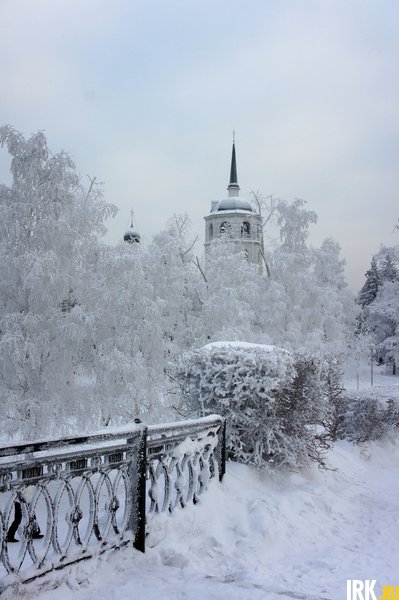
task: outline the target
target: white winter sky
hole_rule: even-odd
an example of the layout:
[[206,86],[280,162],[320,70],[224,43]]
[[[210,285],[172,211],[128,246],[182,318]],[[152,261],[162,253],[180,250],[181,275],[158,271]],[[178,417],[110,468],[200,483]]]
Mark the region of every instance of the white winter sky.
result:
[[[53,152],[64,149],[71,153],[82,176],[95,175],[105,183],[106,198],[121,210],[109,225],[108,242],[119,241],[129,223],[129,212],[132,207],[145,244],[162,228],[173,213],[187,212],[200,239],[196,252],[202,253],[204,218],[212,200],[223,198],[228,181],[232,131],[236,131],[238,174],[242,197],[255,190],[289,200],[302,197],[319,214],[319,222],[312,230],[311,242],[316,246],[328,235],[340,242],[347,265],[347,277],[353,290],[360,289],[371,258],[381,244],[399,244],[399,234],[392,231],[399,215],[399,2],[395,0],[140,0],[0,0],[0,119],[28,135],[42,128]],[[0,154],[0,179],[7,182],[7,161],[3,150]]]

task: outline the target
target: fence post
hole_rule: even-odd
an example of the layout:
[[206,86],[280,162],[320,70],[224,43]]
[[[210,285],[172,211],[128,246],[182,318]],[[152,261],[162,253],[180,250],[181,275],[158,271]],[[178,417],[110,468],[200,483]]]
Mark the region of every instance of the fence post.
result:
[[219,432],[219,444],[220,448],[219,450],[220,454],[219,471],[219,481],[222,481],[223,477],[225,473],[226,465],[226,418],[224,418]]
[[142,432],[139,446],[137,454],[136,473],[136,482],[134,504],[136,505],[132,509],[136,511],[136,530],[135,534],[134,547],[141,552],[145,552],[145,538],[146,516],[146,465],[147,463],[146,448],[147,428],[145,427]]

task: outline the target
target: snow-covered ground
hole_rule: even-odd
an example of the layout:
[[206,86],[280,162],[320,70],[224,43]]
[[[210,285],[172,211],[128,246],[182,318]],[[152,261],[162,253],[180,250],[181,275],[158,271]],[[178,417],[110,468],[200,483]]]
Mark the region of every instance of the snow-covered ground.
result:
[[[317,600],[337,600],[346,599],[346,579],[377,579],[375,590],[380,596],[383,585],[399,585],[399,443],[387,441],[359,447],[340,441],[330,454],[329,462],[333,470],[320,471],[313,467],[305,471],[274,478],[242,465],[229,463],[223,483],[213,482],[198,505],[176,512],[173,516],[161,515],[151,520],[146,555],[129,548],[102,555],[99,559],[79,564],[52,575],[58,588],[50,589],[39,580],[23,588],[23,596],[45,600],[204,600],[280,600],[286,598]],[[398,392],[398,378],[381,378],[381,382],[387,384],[394,395]],[[16,592],[9,591],[3,596],[8,600],[16,597]]]
[[[391,396],[399,400],[399,372],[395,377],[391,373],[392,369],[384,365],[373,365],[373,369],[368,365],[360,368],[357,376],[352,372],[344,376],[344,385],[347,390],[355,390],[365,394],[371,392],[372,395],[378,395],[383,398]],[[373,385],[370,384],[372,379]]]

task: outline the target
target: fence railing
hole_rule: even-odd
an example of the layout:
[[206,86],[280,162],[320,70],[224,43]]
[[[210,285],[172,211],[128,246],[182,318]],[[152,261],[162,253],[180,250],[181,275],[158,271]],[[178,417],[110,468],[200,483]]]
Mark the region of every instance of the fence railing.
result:
[[94,435],[0,446],[0,592],[15,582],[26,582],[46,573],[105,551],[131,543],[141,551],[145,551],[146,513],[169,512],[190,502],[195,503],[212,477],[222,478],[225,468],[225,422],[220,416],[210,416],[202,419],[148,427],[138,425],[133,429],[102,433]]
[[151,513],[165,511],[172,512],[178,506],[184,507],[188,503],[195,502],[205,489],[210,478],[217,477],[221,480],[225,471],[225,421],[220,417],[210,416],[198,420],[186,421],[181,423],[152,426],[148,427],[147,442],[148,497],[150,501],[147,511]]

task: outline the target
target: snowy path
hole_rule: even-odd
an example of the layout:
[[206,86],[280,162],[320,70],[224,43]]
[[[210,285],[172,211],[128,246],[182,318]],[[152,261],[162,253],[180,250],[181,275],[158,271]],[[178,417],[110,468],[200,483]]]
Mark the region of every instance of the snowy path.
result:
[[377,579],[376,592],[380,593],[383,585],[399,585],[399,446],[387,445],[383,448],[376,444],[363,450],[340,442],[331,455],[330,463],[339,470],[324,472],[313,469],[301,474],[293,474],[276,482],[241,465],[230,464],[223,485],[214,483],[196,507],[185,509],[173,517],[161,516],[152,523],[145,556],[130,549],[103,555],[100,559],[78,565],[57,574],[62,580],[61,586],[54,590],[40,591],[38,581],[26,596],[49,600],[203,600],[279,600],[283,599],[316,600],[340,600],[346,598],[346,579]]

